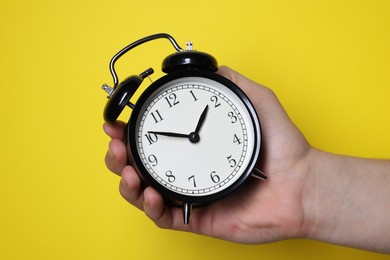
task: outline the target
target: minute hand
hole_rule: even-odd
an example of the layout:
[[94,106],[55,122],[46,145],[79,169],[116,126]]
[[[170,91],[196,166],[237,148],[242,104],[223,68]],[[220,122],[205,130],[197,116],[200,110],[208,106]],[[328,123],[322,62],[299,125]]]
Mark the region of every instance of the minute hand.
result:
[[189,138],[189,135],[187,134],[176,133],[170,132],[166,132],[152,131],[148,131],[148,133],[153,134],[167,136],[172,137]]

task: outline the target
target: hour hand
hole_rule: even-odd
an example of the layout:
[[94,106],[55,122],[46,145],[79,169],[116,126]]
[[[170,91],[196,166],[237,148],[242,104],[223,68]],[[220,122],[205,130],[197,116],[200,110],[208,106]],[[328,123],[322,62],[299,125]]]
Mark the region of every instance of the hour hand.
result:
[[195,133],[199,133],[200,130],[206,117],[208,109],[208,104],[204,109],[198,121],[195,131]]
[[172,137],[189,138],[189,135],[188,134],[184,134],[171,132],[167,132],[153,131],[148,131],[149,134],[153,134],[167,136]]

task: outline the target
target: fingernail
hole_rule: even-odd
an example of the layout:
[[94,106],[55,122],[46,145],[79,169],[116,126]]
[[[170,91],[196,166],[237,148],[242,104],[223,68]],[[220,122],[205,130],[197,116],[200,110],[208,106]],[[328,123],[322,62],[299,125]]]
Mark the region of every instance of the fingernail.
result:
[[144,193],[144,205],[147,206],[149,205],[149,200],[147,199],[147,195],[146,197]]
[[144,198],[144,204],[145,206],[149,206],[149,201],[145,196]]
[[123,177],[123,175],[120,180],[120,186],[125,187],[127,187],[127,183]]
[[110,159],[115,160],[116,158],[115,154],[112,152],[110,148],[108,150],[108,155]]
[[109,128],[110,126],[106,123],[103,124],[103,129],[106,134],[109,135]]

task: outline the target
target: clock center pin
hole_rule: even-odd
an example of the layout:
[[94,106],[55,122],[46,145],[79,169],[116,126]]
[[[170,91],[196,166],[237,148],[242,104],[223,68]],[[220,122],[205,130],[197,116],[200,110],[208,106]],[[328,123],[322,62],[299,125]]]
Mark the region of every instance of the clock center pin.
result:
[[189,138],[190,142],[195,143],[199,142],[200,141],[200,137],[198,133],[194,132],[191,132],[189,136]]

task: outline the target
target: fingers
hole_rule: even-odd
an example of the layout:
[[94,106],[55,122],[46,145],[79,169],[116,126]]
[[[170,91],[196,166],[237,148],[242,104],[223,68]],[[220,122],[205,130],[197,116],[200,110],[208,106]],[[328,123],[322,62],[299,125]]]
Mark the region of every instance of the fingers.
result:
[[139,209],[144,211],[147,216],[158,226],[162,228],[174,228],[174,223],[182,223],[183,219],[181,213],[181,209],[176,207],[169,207],[165,202],[162,196],[156,190],[149,186],[144,191],[142,186],[141,181],[134,168],[130,166],[126,166],[123,170],[121,174],[122,177],[119,186],[120,193],[129,203],[133,205]]
[[163,197],[157,191],[150,187],[147,187],[144,192],[144,203],[143,205],[145,214],[159,227],[162,228],[178,230],[182,230],[191,231],[191,225],[184,225],[182,211],[181,207],[170,206],[165,203]]
[[123,142],[122,142],[124,134],[125,123],[117,121],[113,124],[104,123],[103,128],[106,134],[112,138],[109,144],[109,147],[105,157],[105,161],[108,169],[122,177],[119,186],[120,194],[131,204],[141,210],[144,210],[146,215],[158,226],[164,228],[171,228],[173,221],[173,214],[172,213],[180,209],[176,208],[171,208],[166,205],[162,196],[157,191],[150,187],[147,187],[144,191],[140,179],[133,166],[127,165],[127,157],[126,148]]
[[[130,203],[139,209],[144,211],[147,216],[158,226],[162,228],[173,228],[174,218],[176,214],[182,212],[175,212],[180,210],[180,208],[170,207],[166,205],[162,196],[154,189],[150,186],[143,190],[140,178],[138,176],[133,167],[127,165],[122,172],[122,176],[119,187],[120,192],[123,197]],[[176,216],[177,219],[180,216]],[[182,217],[180,217],[180,218],[182,222]]]
[[153,221],[154,221],[157,226],[164,228],[168,228],[172,226],[172,212],[170,208],[164,203],[164,199],[162,197],[157,191],[150,187],[147,187],[144,192],[144,211],[147,216]]
[[120,175],[124,167],[126,166],[127,162],[127,157],[126,150],[125,146],[123,142],[117,139],[112,139],[109,144],[109,147],[105,157],[105,162],[108,169],[113,172],[119,175]]
[[130,166],[126,166],[123,170],[121,174],[121,180],[119,185],[119,189],[120,193],[127,201],[135,206],[140,209],[143,210],[144,199],[142,185],[141,186],[141,181],[134,168]]
[[106,123],[103,124],[103,128],[106,134],[108,135],[112,138],[114,138],[122,140],[123,138],[124,133],[124,129],[126,125],[125,123],[120,121],[116,121],[114,124],[110,124]]
[[112,139],[109,144],[109,147],[105,157],[105,162],[108,169],[117,174],[120,175],[123,169],[127,163],[127,159],[126,148],[122,141],[124,133],[125,123],[118,121],[113,124],[104,123],[103,128],[106,134],[110,136]]

